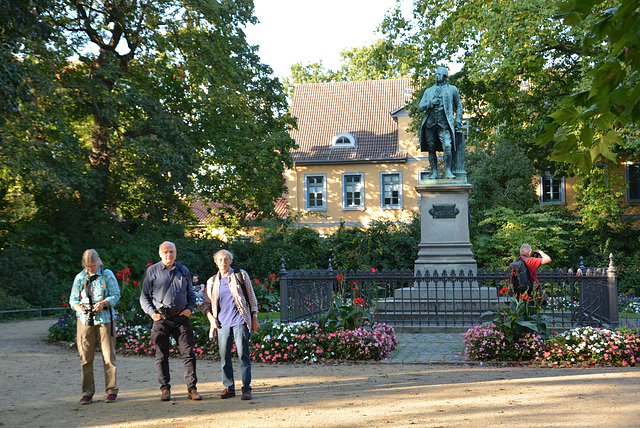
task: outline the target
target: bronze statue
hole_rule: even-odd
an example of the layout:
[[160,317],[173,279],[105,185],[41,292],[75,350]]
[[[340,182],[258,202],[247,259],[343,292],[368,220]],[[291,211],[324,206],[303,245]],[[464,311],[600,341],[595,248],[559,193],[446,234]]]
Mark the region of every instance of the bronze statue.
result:
[[[463,111],[458,89],[454,86],[448,84],[448,72],[446,68],[440,66],[435,73],[436,84],[425,91],[418,106],[418,111],[425,112],[420,128],[419,141],[421,151],[428,151],[431,170],[430,179],[438,179],[436,151],[444,151],[445,171],[444,178],[467,178],[464,166],[464,140],[460,130],[461,126]],[[459,138],[455,137],[457,132]]]

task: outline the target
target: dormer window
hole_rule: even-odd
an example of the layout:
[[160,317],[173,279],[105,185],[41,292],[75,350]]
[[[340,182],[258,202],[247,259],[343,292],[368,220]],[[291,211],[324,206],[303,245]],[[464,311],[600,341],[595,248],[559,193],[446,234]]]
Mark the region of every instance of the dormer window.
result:
[[351,134],[347,133],[339,133],[333,137],[331,146],[336,147],[355,147],[356,140]]

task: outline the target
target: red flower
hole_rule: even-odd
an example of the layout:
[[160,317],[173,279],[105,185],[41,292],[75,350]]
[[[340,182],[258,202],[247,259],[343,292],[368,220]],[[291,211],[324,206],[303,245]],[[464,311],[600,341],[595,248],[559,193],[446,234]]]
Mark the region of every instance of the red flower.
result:
[[145,265],[148,267],[152,266],[154,264],[150,262],[149,262]]
[[499,292],[500,295],[503,295],[507,293],[508,292],[508,288],[507,287],[503,287]]
[[65,300],[65,296],[61,296],[61,300],[64,301]]
[[521,295],[521,299],[522,298],[526,301],[531,300],[532,298],[532,296],[526,295]]
[[338,282],[339,281],[342,281],[344,277],[343,276],[342,274],[338,274],[336,278]]
[[69,306],[69,304],[68,303],[64,303],[62,304],[63,308],[68,308]]
[[363,298],[358,298],[354,299],[354,305],[360,307],[361,307],[361,306],[363,302]]
[[126,275],[130,275],[131,273],[130,269],[131,268],[127,267],[123,270],[123,273]]
[[138,287],[139,283],[139,281],[133,281],[133,287]]
[[115,275],[117,279],[122,280],[123,278],[123,276],[122,272],[118,272],[120,273],[116,273]]
[[371,268],[371,272],[374,273],[376,272],[375,268]]
[[254,278],[254,283],[259,286],[260,285],[260,281],[256,278]]
[[275,280],[276,276],[275,273],[273,273],[269,276],[269,280]]
[[129,283],[130,279],[129,277],[125,277],[124,280],[124,284],[125,284]]
[[353,283],[354,287],[356,287],[358,283],[358,281],[354,281]]

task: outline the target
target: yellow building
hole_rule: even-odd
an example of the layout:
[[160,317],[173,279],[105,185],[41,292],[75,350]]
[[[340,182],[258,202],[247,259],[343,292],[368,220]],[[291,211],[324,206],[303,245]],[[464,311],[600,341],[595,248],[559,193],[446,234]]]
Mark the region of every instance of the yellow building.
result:
[[[367,226],[374,221],[406,222],[419,213],[419,195],[415,190],[421,179],[428,178],[429,166],[427,153],[421,153],[417,145],[417,134],[409,131],[411,120],[405,107],[413,96],[412,79],[392,79],[392,80],[309,83],[296,85],[291,107],[291,114],[298,119],[298,128],[290,132],[299,147],[292,152],[293,168],[284,172],[288,194],[275,202],[277,214],[293,221],[293,226],[313,228],[323,235],[331,235],[342,223],[346,226]],[[543,173],[537,178],[540,203],[564,205],[571,210],[575,210],[575,186],[580,177],[564,178]],[[636,215],[640,214],[640,164],[623,162],[615,173],[622,175],[629,188],[625,194],[626,214]],[[201,229],[212,219],[210,211],[214,206],[203,207],[201,201],[195,201],[193,209]],[[258,222],[242,230],[239,234],[249,239],[264,228]],[[224,231],[210,229],[209,233],[225,238]]]
[[294,167],[285,173],[288,190],[287,201],[289,207],[288,216],[295,220],[294,224],[314,228],[322,234],[329,235],[343,223],[347,226],[366,226],[376,220],[385,221],[406,222],[419,212],[419,196],[414,188],[429,169],[427,156],[422,156],[418,149],[416,135],[408,131],[411,120],[405,107],[412,95],[411,79],[395,79],[391,80],[296,84],[291,111],[298,121],[298,128],[290,133],[299,147],[292,152]]
[[[640,217],[640,163],[629,161],[620,161],[618,165],[610,171],[611,181],[620,185],[626,187],[624,194],[620,201],[623,207],[624,215],[632,217],[636,219]],[[576,197],[577,191],[575,186],[580,182],[580,177],[569,177],[571,178],[557,177],[548,173],[542,173],[539,177],[539,181],[538,192],[541,204],[550,205],[564,205],[570,210],[576,210]]]

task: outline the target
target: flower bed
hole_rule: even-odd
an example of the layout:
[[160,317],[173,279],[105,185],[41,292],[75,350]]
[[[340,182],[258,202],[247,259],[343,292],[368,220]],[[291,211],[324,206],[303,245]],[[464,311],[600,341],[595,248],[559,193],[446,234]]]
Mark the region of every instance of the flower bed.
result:
[[537,359],[548,346],[540,335],[532,333],[527,334],[522,337],[510,342],[506,338],[503,332],[494,324],[489,323],[475,326],[467,331],[463,336],[463,341],[465,345],[465,355],[469,360],[484,361],[529,361]]
[[594,365],[637,366],[640,360],[640,336],[637,330],[624,328],[614,331],[589,327],[576,328],[560,334],[555,335],[546,340],[535,334],[529,334],[518,340],[511,343],[505,340],[504,334],[493,324],[482,324],[469,329],[463,336],[465,347],[465,356],[471,360],[482,361],[528,361],[540,364],[561,365]]
[[[268,363],[295,362],[314,362],[331,359],[350,360],[380,360],[386,358],[397,344],[394,328],[384,324],[375,324],[371,332],[362,328],[351,330],[342,330],[332,333],[323,332],[316,323],[302,322],[283,324],[270,321],[263,324],[258,332],[253,334],[251,340],[251,353],[253,361]],[[150,330],[139,327],[120,328],[117,335],[118,351],[128,355],[155,355],[155,348],[151,345]],[[195,347],[196,356],[203,358],[219,359],[217,339],[215,335],[213,340],[199,341]],[[172,339],[171,356],[180,356],[177,346]],[[233,350],[235,356],[235,344]]]
[[[273,321],[267,321],[261,325],[260,330],[251,336],[251,353],[253,361],[266,363],[299,362],[310,363],[334,359],[341,360],[363,360],[372,361],[385,359],[397,345],[397,341],[394,328],[385,324],[377,323],[370,329],[361,328],[331,332],[322,331],[316,323],[300,322],[283,324]],[[149,326],[131,325],[117,328],[116,337],[116,351],[126,355],[138,355],[155,356],[155,348],[152,343]],[[197,358],[219,360],[217,337],[208,340],[208,325],[197,324],[198,316],[192,321],[196,343],[194,348]],[[55,341],[64,341],[74,344],[75,338],[75,317],[66,317],[59,320],[50,329],[50,338]],[[171,338],[170,356],[180,356],[176,342]],[[233,355],[237,357],[234,344]]]
[[323,332],[317,324],[308,322],[299,322],[290,324],[270,323],[263,325],[257,335],[252,338],[252,356],[254,361],[265,362],[315,362],[329,359],[352,360],[380,360],[386,358],[397,345],[397,341],[393,327],[378,323],[374,324],[372,331],[362,328],[351,330],[339,330],[335,332]]
[[604,329],[597,329],[590,327],[581,327],[559,334],[550,340],[550,349],[544,353],[541,361],[556,364],[586,364],[590,365],[601,364],[621,366],[637,365],[640,358],[640,338],[636,333],[629,331],[612,331]]

